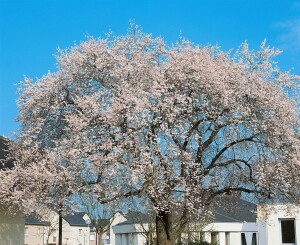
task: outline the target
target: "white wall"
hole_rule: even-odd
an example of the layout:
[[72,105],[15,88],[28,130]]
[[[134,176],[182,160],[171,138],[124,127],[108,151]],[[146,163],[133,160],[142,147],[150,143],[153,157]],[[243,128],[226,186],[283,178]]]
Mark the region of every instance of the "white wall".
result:
[[[63,218],[62,229],[62,238],[63,244],[72,245],[76,245],[80,244],[85,245],[89,245],[89,241],[90,229],[89,227],[75,226],[70,226],[68,222],[66,222]],[[57,240],[58,238],[58,228],[56,234]],[[81,235],[79,232],[80,228],[82,230]],[[58,214],[57,216],[57,223],[58,221]]]
[[207,242],[211,242],[211,232],[217,232],[218,234],[218,244],[221,245],[225,245],[226,241],[225,236],[226,232],[229,232],[230,240],[230,244],[228,245],[241,245],[241,233],[245,233],[246,237],[248,238],[247,245],[251,245],[252,237],[253,233],[257,233],[258,232],[258,228],[256,223],[252,222],[233,222],[231,223],[212,223],[204,227],[202,231],[204,232],[204,238]]
[[[146,238],[144,234],[143,233],[143,226],[142,228],[140,224],[126,224],[116,225],[126,221],[126,219],[122,214],[118,213],[114,216],[114,219],[111,226],[110,233],[110,244],[113,245],[141,245],[146,244]],[[145,230],[146,229],[147,231],[148,226],[147,224],[143,224]]]
[[[241,233],[245,233],[247,240],[247,245],[251,245],[252,237],[253,233],[257,233],[258,229],[257,224],[253,222],[248,223],[246,222],[235,222],[231,223],[214,223],[210,224],[203,228],[204,236],[205,240],[209,242],[211,241],[211,232],[217,232],[218,234],[219,245],[225,245],[226,243],[225,236],[225,232],[230,232],[230,245],[241,245]],[[139,226],[139,224],[128,224],[116,225],[117,221],[112,227],[111,236],[112,238],[112,233],[115,239],[111,239],[111,245],[141,245],[146,243],[146,239],[141,232],[142,230]]]
[[293,205],[262,205],[258,207],[258,216],[259,238],[259,245],[282,245],[281,232],[281,226],[280,219],[295,219],[295,228],[296,244],[300,244],[300,208]]
[[121,213],[116,213],[113,218],[113,221],[111,222],[110,233],[110,244],[113,245],[117,244],[121,244],[120,239],[121,239],[119,234],[117,235],[114,233],[113,228],[115,226],[118,224],[123,222],[127,220],[126,219]]
[[[70,226],[69,226],[65,228],[65,235],[63,230],[63,245],[67,237],[68,239],[68,245],[76,245],[80,244],[85,245],[89,245],[89,241],[90,231],[89,227]],[[79,229],[83,230],[82,231],[81,234],[79,234]]]
[[116,236],[115,243],[111,243],[111,245],[142,245],[146,244],[146,239],[142,234],[136,233],[118,233],[120,234],[116,234]]

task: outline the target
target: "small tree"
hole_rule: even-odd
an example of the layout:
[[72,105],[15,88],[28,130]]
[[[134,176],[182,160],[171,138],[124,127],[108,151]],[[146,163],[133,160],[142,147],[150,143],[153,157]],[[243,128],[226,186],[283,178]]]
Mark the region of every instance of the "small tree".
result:
[[[73,193],[86,193],[92,190],[99,202],[104,203],[132,196],[146,196],[156,210],[156,228],[157,244],[173,244],[194,215],[201,216],[216,197],[225,193],[241,192],[255,195],[259,200],[274,199],[298,202],[299,174],[299,109],[297,105],[299,97],[298,77],[286,72],[281,72],[272,60],[280,52],[263,44],[258,52],[250,51],[245,42],[235,54],[222,51],[216,46],[201,47],[183,39],[169,48],[163,40],[143,33],[133,25],[127,35],[103,39],[90,39],[57,55],[58,71],[44,76],[36,82],[25,79],[19,100],[19,120],[21,127],[18,141],[23,146],[16,150],[17,163],[15,169],[23,173],[16,178],[0,176],[8,186],[18,186],[12,198],[20,196],[39,203],[47,200],[49,193],[56,195],[56,190],[64,190],[62,202],[70,202],[69,196]],[[176,216],[180,215],[179,222],[174,222],[175,209],[181,211]],[[22,190],[28,190],[30,198],[22,194]]]
[[99,202],[93,193],[86,194],[85,192],[85,194],[81,194],[79,197],[79,204],[78,208],[82,209],[89,217],[91,222],[90,226],[94,228],[97,235],[97,244],[102,244],[102,240],[103,234],[107,234],[105,233],[110,230],[111,226],[112,223],[114,219],[114,215],[117,209],[117,204],[111,203],[102,204]]
[[37,218],[40,220],[48,223],[48,226],[43,226],[42,237],[43,235],[43,244],[47,245],[52,242],[50,242],[50,237],[54,235],[56,235],[58,228],[59,230],[58,223],[57,214],[54,212],[50,210],[44,210],[43,214],[39,214],[36,218]]
[[132,197],[127,199],[127,202],[129,207],[128,214],[136,226],[136,227],[141,234],[145,237],[147,245],[153,245],[155,241],[155,237],[154,235],[156,230],[155,223],[155,216],[156,216],[154,208],[150,202],[145,197],[135,198],[137,197]]

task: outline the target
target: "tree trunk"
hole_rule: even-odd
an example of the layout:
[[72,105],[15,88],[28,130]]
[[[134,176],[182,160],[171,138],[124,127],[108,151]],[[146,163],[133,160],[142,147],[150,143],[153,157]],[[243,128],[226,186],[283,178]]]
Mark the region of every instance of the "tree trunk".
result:
[[159,245],[174,245],[176,240],[176,234],[172,229],[172,220],[171,213],[167,211],[160,211],[156,216],[156,237],[157,235],[156,244]]
[[152,239],[153,241],[152,237],[151,228],[147,236],[147,245],[152,245]]
[[102,245],[102,237],[104,232],[102,231],[96,231],[97,233],[97,243],[98,245]]
[[[47,233],[46,242],[46,244],[44,245],[48,245],[49,243],[50,234],[51,232],[50,225],[49,225]],[[43,239],[43,245],[44,243],[44,237]],[[45,232],[44,231],[44,233],[45,233]]]
[[59,236],[58,245],[62,245],[62,212],[60,208],[59,213]]

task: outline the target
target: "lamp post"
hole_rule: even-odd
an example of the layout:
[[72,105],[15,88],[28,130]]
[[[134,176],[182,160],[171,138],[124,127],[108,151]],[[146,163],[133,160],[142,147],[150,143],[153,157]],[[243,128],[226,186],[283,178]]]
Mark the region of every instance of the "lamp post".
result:
[[63,245],[62,242],[62,210],[60,209],[58,213],[59,215],[59,238],[58,245]]

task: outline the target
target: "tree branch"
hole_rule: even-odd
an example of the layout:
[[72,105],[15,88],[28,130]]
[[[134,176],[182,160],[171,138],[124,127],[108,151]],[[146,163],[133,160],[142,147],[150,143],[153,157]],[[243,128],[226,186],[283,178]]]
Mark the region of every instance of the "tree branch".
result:
[[248,193],[258,193],[258,191],[251,189],[243,187],[227,187],[216,191],[212,194],[209,197],[204,204],[209,205],[214,198],[219,195],[221,195],[225,193],[231,193],[229,192],[234,191]]
[[243,138],[238,140],[236,140],[228,144],[220,150],[212,160],[210,164],[206,169],[210,169],[214,166],[216,162],[225,151],[231,147],[235,145],[240,143],[249,141],[250,142],[256,142],[253,139],[258,135],[254,135],[252,136],[247,138]]

